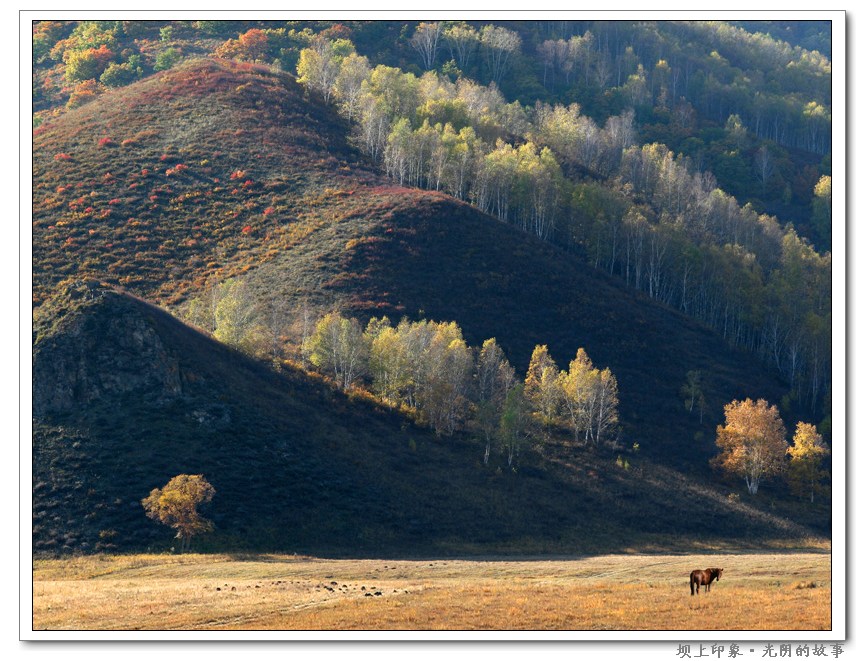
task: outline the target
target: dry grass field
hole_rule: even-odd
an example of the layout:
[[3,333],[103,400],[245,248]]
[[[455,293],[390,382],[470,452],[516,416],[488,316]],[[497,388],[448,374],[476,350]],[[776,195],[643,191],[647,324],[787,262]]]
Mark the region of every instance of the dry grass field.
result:
[[[35,630],[646,630],[675,631],[736,630],[830,630],[830,554],[790,552],[713,555],[614,555],[567,559],[477,560],[330,560],[287,556],[165,555],[98,556],[34,561],[33,626]],[[692,568],[722,566],[725,572],[709,593],[691,597],[687,578]]]

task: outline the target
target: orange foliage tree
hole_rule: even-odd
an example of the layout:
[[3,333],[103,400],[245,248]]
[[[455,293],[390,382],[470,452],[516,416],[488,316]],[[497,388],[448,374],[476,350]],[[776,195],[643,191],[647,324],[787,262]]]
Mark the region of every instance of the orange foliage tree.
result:
[[78,82],[97,78],[108,66],[115,56],[114,52],[103,44],[96,48],[90,48],[83,50],[70,50],[65,53],[64,60],[66,64],[65,74],[68,82]]
[[750,494],[756,494],[762,480],[770,476],[782,473],[786,468],[785,458],[787,453],[786,430],[780,417],[776,406],[769,406],[766,400],[761,399],[755,402],[749,398],[741,402],[735,400],[725,406],[726,425],[718,425],[716,443],[722,452],[713,459],[713,464],[730,474],[736,475],[744,478]]
[[266,32],[257,28],[253,28],[239,35],[238,39],[229,39],[215,50],[214,54],[219,57],[253,62],[264,59],[267,53],[268,45],[268,37]]

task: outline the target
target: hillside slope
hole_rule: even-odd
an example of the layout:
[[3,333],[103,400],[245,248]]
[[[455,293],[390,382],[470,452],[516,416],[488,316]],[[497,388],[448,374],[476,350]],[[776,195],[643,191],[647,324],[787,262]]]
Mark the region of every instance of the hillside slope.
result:
[[[545,344],[563,369],[583,346],[596,364],[610,367],[619,380],[623,439],[628,446],[637,441],[649,454],[677,466],[702,468],[715,449],[713,433],[725,403],[735,398],[765,397],[777,402],[785,392],[782,386],[744,354],[733,350],[715,333],[700,324],[634,292],[615,279],[586,266],[560,250],[512,228],[446,196],[401,189],[383,189],[369,205],[378,212],[349,216],[318,228],[304,241],[248,275],[252,291],[300,304],[303,300],[322,310],[334,305],[361,319],[383,315],[458,321],[469,343],[479,347],[486,338],[495,337],[518,370],[524,373],[535,344]],[[708,414],[703,424],[684,409],[679,392],[689,370],[700,370],[705,376]]]
[[219,60],[198,60],[121,88],[34,130],[33,187],[34,300],[41,303],[57,283],[69,277],[92,276],[122,285],[152,299],[171,302],[200,287],[210,274],[222,278],[238,274],[268,259],[306,234],[305,225],[328,215],[332,188],[351,188],[381,181],[364,166],[361,156],[346,143],[346,126],[328,109],[303,97],[302,90],[290,76],[274,73],[269,68]]
[[[723,482],[707,468],[723,403],[748,396],[780,401],[785,388],[708,329],[633,292],[574,258],[443,194],[391,186],[347,143],[347,128],[332,111],[307,98],[290,77],[262,67],[203,59],[109,93],[37,130],[34,137],[34,218],[35,386],[34,509],[38,547],[53,550],[108,543],[127,548],[163,539],[165,532],[141,520],[139,499],[178,472],[204,472],[222,496],[213,504],[220,542],[238,547],[328,551],[437,548],[538,549],[619,548],[656,536],[691,543],[707,534],[742,541],[788,536],[784,525],[754,523],[767,516],[700,490],[669,469],[682,470],[726,493],[742,486]],[[547,344],[561,368],[584,346],[596,365],[609,366],[619,379],[622,449],[641,446],[631,463],[645,465],[640,474],[615,471],[616,450],[595,453],[557,445],[526,457],[518,477],[481,468],[482,450],[466,436],[442,441],[393,413],[350,400],[296,373],[276,374],[178,323],[163,311],[118,293],[75,294],[80,277],[92,277],[172,308],[203,292],[208,280],[242,277],[257,295],[339,309],[363,319],[383,314],[457,321],[473,346],[494,335],[519,371],[524,371],[534,344]],[[678,393],[688,370],[704,371],[708,408],[704,423],[684,409]],[[716,522],[713,534],[681,516],[678,504],[694,505]],[[762,487],[758,507],[776,499],[770,483]],[[814,514],[807,522],[825,534],[827,524]]]
[[[734,398],[757,396],[779,401],[784,392],[781,384],[702,326],[644,298],[566,254],[443,194],[395,187],[374,172],[346,141],[347,128],[332,110],[305,98],[292,78],[261,67],[226,61],[200,60],[115,91],[37,131],[34,141],[34,299],[41,302],[63,278],[89,276],[120,285],[146,298],[171,305],[202,291],[207,279],[247,275],[254,290],[289,301],[311,301],[318,310],[336,307],[361,317],[384,314],[458,321],[472,345],[495,336],[519,371],[525,369],[534,344],[548,344],[555,359],[564,368],[581,345],[598,365],[609,365],[620,380],[625,439],[676,465],[703,467],[714,448],[711,438],[723,405]],[[688,370],[703,370],[710,413],[704,425],[684,411],[678,393]]]
[[[362,400],[351,399],[302,374],[274,372],[186,327],[158,308],[94,282],[64,288],[37,315],[34,350],[34,403],[38,415],[34,427],[34,542],[36,551],[163,548],[170,544],[170,532],[145,518],[140,499],[178,473],[203,473],[217,491],[206,513],[216,524],[216,532],[199,542],[199,548],[274,550],[337,555],[543,552],[574,553],[631,548],[695,548],[707,544],[756,546],[797,542],[810,531],[697,486],[670,470],[638,458],[630,471],[590,452],[524,455],[517,473],[481,464],[479,447],[466,438],[439,439],[407,419]],[[691,515],[683,518],[674,503],[687,502]]]

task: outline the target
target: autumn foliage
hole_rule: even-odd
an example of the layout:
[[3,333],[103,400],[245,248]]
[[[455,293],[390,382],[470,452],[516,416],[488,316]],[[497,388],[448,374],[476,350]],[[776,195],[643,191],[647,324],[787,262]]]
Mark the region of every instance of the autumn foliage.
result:
[[793,446],[787,449],[787,453],[790,457],[790,467],[788,478],[791,488],[796,494],[808,498],[812,504],[815,500],[815,496],[822,494],[827,491],[824,481],[829,477],[829,472],[823,468],[824,461],[829,454],[829,450],[821,435],[813,424],[799,422],[793,439]]
[[786,458],[788,445],[785,439],[786,431],[776,406],[769,406],[766,400],[760,399],[754,403],[750,398],[743,401],[734,401],[725,406],[726,425],[718,425],[716,443],[722,451],[713,462],[727,473],[741,477],[745,480],[749,493],[756,494],[760,484],[764,479],[781,473],[786,469]]
[[263,59],[267,51],[268,43],[268,38],[266,32],[257,28],[253,28],[239,35],[238,39],[229,39],[215,50],[214,54],[218,57],[254,62]]
[[161,489],[157,488],[152,490],[148,497],[141,501],[148,517],[166,525],[176,530],[176,537],[181,540],[181,551],[188,550],[191,538],[195,535],[213,530],[213,523],[202,517],[197,510],[199,505],[210,503],[216,491],[203,475],[192,475],[182,474],[174,477]]

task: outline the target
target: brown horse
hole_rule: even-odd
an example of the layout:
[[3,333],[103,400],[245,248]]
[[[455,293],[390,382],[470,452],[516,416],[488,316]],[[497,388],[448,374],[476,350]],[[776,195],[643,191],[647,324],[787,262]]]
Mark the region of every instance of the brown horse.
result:
[[701,585],[705,585],[705,590],[709,591],[713,580],[720,580],[723,570],[722,568],[708,568],[704,570],[695,570],[690,573],[690,588],[692,597],[695,593],[695,584],[696,586],[696,594],[699,594]]

